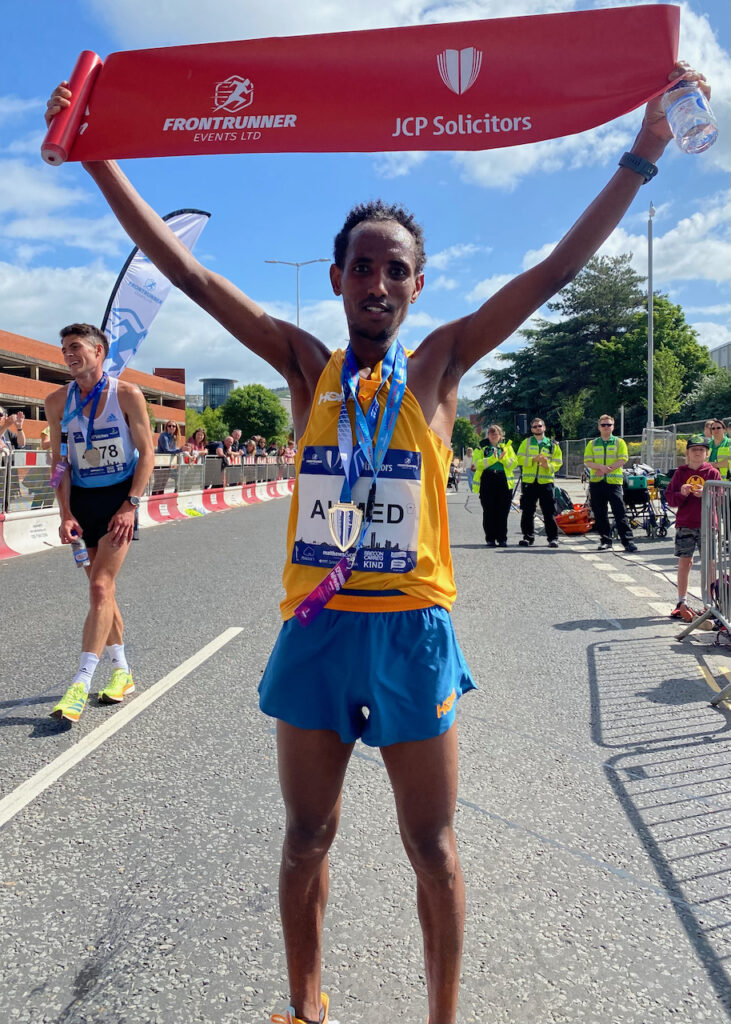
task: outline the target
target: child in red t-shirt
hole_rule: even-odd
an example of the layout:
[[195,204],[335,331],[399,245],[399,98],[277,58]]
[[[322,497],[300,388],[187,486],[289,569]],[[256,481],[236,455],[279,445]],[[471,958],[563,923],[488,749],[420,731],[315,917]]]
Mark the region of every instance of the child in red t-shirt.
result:
[[686,464],[675,471],[665,494],[668,505],[677,507],[675,545],[675,554],[678,559],[677,586],[678,590],[678,602],[670,617],[689,622],[696,617],[687,604],[687,593],[689,577],[695,550],[701,551],[701,497],[706,480],[720,480],[721,476],[717,469],[706,461],[710,446],[709,439],[701,435],[694,435],[688,441],[686,451]]

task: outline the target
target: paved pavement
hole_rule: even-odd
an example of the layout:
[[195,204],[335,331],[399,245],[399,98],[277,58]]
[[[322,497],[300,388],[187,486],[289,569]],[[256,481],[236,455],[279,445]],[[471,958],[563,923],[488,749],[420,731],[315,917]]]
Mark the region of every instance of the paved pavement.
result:
[[[3,600],[0,774],[0,877],[0,1020],[37,1024],[257,1024],[284,1007],[287,994],[276,899],[277,862],[282,830],[272,726],[257,710],[256,687],[278,628],[277,608],[287,502],[281,501],[145,530],[120,579],[118,598],[126,621],[138,692],[121,708],[88,707],[78,726],[64,730],[46,716],[75,667],[86,586],[64,549],[0,563]],[[674,603],[672,541],[640,541],[640,555],[597,554],[594,536],[563,540],[557,552],[539,538],[533,548],[487,549],[481,541],[479,506],[462,492],[449,495],[454,560],[460,594],[454,615],[456,630],[479,686],[460,706],[461,777],[457,827],[469,896],[460,1022],[487,1024],[655,1024],[728,1021],[731,944],[730,709],[708,705],[712,690],[726,683],[729,659],[706,632],[681,645],[667,613]],[[331,900],[325,939],[325,984],[340,1024],[426,1020],[420,945],[411,874],[401,848],[385,772],[378,752],[358,745],[347,777],[342,826],[332,856]],[[78,762],[34,796],[26,782],[64,757]],[[511,516],[511,540],[518,541],[517,516]]]

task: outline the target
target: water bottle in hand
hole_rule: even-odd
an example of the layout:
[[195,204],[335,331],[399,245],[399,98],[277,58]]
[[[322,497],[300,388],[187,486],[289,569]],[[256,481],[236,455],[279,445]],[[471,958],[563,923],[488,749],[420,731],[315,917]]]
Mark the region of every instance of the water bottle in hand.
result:
[[90,561],[86,545],[82,538],[78,536],[76,532],[72,530],[72,538],[71,545],[76,565],[84,567],[90,565]]
[[665,92],[662,101],[667,120],[677,144],[684,153],[700,153],[707,149],[716,141],[718,134],[718,127],[716,119],[706,98],[698,87],[698,83],[690,79],[682,79]]

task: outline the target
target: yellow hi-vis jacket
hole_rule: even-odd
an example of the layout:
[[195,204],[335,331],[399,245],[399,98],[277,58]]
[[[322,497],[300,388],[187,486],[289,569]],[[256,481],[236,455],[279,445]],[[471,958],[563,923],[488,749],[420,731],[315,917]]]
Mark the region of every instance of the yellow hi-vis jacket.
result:
[[715,465],[721,475],[721,479],[729,479],[729,465],[723,466],[717,464],[731,459],[731,439],[726,435],[720,445],[715,446],[712,441],[709,453],[708,462]]
[[[620,460],[628,460],[628,449],[624,440],[612,434],[606,443],[599,437],[588,442],[584,452],[584,462],[592,462],[604,465],[608,465]],[[593,468],[589,468],[590,482],[597,482],[603,480],[610,484],[623,484],[623,469],[621,465],[606,475],[602,475]]]
[[[558,443],[546,437],[540,443],[534,436],[523,440],[518,450],[517,461],[522,470],[522,483],[531,483],[536,482],[540,484],[553,483],[555,475],[561,466],[563,461],[561,448]],[[547,457],[549,465],[545,468],[539,464],[537,460],[539,455]]]
[[473,457],[474,473],[472,491],[479,494],[480,481],[483,471],[504,472],[508,487],[512,490],[514,483],[514,470],[517,463],[517,458],[510,441],[500,441],[496,447],[490,446],[486,449],[478,448],[474,450]]

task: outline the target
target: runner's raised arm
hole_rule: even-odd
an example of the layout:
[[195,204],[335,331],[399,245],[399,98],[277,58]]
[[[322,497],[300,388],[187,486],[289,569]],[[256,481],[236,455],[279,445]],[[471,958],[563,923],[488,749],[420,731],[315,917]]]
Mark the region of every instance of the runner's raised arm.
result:
[[[83,165],[98,186],[118,220],[132,240],[172,283],[210,314],[231,334],[248,348],[271,364],[287,381],[292,391],[293,411],[296,427],[309,410],[312,392],[329,356],[329,351],[319,340],[292,324],[268,315],[261,307],[227,279],[203,266],[181,242],[157,214],[140,196],[115,162],[95,162]],[[49,98],[45,118],[49,125],[56,114],[69,105],[71,94],[66,83],[61,83]]]

